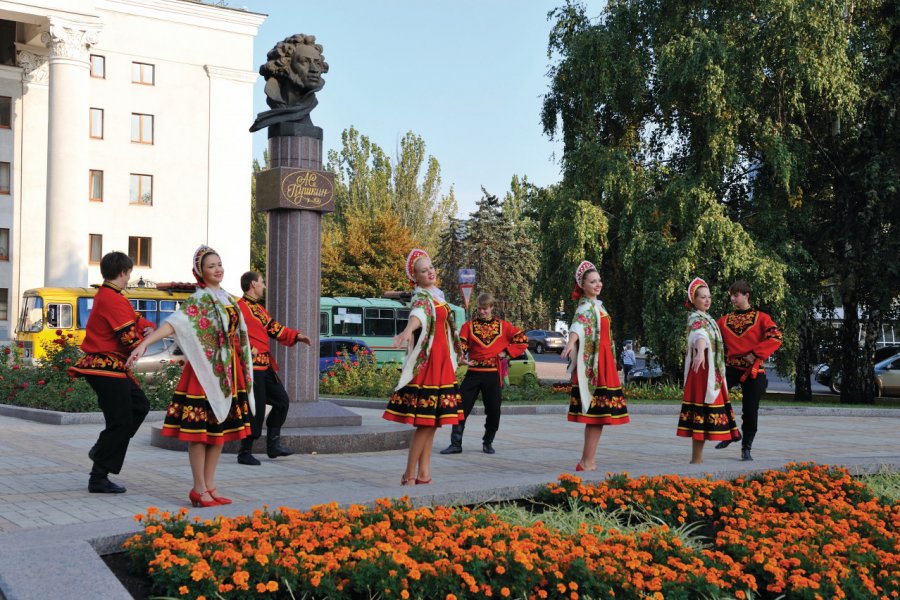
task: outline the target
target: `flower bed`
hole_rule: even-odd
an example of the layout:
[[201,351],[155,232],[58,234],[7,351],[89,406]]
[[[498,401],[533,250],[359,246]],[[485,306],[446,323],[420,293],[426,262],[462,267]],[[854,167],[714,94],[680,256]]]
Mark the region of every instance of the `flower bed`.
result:
[[[632,479],[622,474],[592,485],[566,474],[544,490],[534,508],[589,506],[611,512],[621,527],[582,522],[576,534],[555,529],[539,521],[526,525],[509,523],[486,508],[414,507],[407,500],[379,500],[374,507],[323,505],[304,512],[286,508],[258,511],[248,517],[189,520],[185,510],[173,515],[152,509],[136,518],[145,523],[144,532],[125,542],[137,571],[149,573],[156,593],[186,598],[415,598],[461,599],[466,598],[895,598],[900,592],[898,573],[900,506],[876,499],[844,470],[806,464],[791,464],[786,469],[728,482],[672,476]],[[683,542],[682,523],[698,523],[710,537],[710,544]],[[656,525],[632,530],[628,522],[640,517]]]

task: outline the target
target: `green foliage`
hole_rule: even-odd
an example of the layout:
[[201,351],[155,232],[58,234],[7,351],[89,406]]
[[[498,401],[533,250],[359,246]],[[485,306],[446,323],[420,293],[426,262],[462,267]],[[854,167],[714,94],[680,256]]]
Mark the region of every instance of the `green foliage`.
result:
[[[642,339],[656,350],[669,372],[680,366],[683,318],[678,312],[688,280],[699,275],[712,284],[714,314],[726,308],[726,287],[736,278],[748,279],[754,288],[753,301],[773,314],[786,334],[778,369],[789,372],[799,356],[800,375],[808,378],[810,349],[818,344],[811,324],[826,280],[835,284],[847,318],[843,327],[844,367],[856,373],[857,308],[862,309],[866,332],[874,336],[900,292],[898,249],[897,85],[900,56],[896,43],[900,14],[895,1],[755,2],[669,3],[615,0],[608,3],[597,21],[588,17],[585,6],[571,1],[554,11],[549,56],[557,59],[543,110],[544,131],[563,140],[563,183],[534,202],[544,236],[541,281],[558,297],[571,288],[571,269],[583,258],[600,262],[605,285],[603,298],[612,313],[615,335]],[[869,397],[867,391],[852,382],[844,400]]]
[[[250,269],[265,275],[267,267],[267,213],[256,211],[256,175],[262,170],[258,161],[254,160],[251,181],[251,212],[250,216],[251,228],[251,246]],[[264,152],[265,169],[270,168],[268,152]]]
[[366,349],[354,347],[355,355],[347,356],[339,352],[332,368],[321,376],[319,388],[321,394],[332,394],[365,397],[388,398],[398,382],[400,365],[395,363],[389,363],[379,366],[374,355]]

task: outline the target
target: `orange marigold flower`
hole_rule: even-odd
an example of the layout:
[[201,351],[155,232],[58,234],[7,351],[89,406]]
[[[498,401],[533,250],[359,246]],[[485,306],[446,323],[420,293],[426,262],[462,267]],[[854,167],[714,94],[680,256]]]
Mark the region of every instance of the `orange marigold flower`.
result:
[[189,591],[188,587],[184,585],[179,587],[179,594],[181,595],[185,595],[189,593]]
[[266,585],[266,589],[270,592],[274,592],[278,591],[279,587],[279,586],[278,582],[274,580],[270,580]]
[[256,592],[259,593],[265,593],[266,591],[266,585],[260,582],[261,583],[257,583],[256,588]]
[[500,591],[501,596],[504,597],[509,597],[511,593],[508,587],[502,587]]

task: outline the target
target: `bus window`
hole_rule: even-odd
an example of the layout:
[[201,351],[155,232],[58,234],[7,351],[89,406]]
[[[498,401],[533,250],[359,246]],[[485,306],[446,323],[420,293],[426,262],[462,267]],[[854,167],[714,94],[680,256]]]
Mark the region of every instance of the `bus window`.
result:
[[73,328],[72,309],[72,304],[56,303],[48,304],[47,311],[47,327],[50,329],[69,329]]
[[163,300],[159,302],[159,310],[158,325],[166,320],[170,316],[176,312],[180,304],[180,302],[169,300]]
[[18,331],[24,333],[31,333],[40,332],[43,327],[43,298],[36,296],[26,296]]
[[130,302],[137,312],[139,312],[142,317],[151,322],[157,327],[159,323],[159,315],[157,311],[157,304],[156,300],[135,299],[130,299]]
[[361,335],[363,330],[363,309],[360,307],[333,307],[332,335],[339,336],[352,336]]
[[325,336],[329,335],[328,326],[328,312],[320,312],[320,336]]
[[393,309],[374,308],[365,308],[364,332],[366,336],[391,336],[395,335],[394,324],[394,313]]
[[396,331],[398,334],[404,330],[407,325],[409,317],[410,311],[409,309],[397,309],[396,314],[397,314],[396,321]]
[[77,310],[77,329],[85,329],[92,309],[94,298],[92,297],[79,297],[76,304]]

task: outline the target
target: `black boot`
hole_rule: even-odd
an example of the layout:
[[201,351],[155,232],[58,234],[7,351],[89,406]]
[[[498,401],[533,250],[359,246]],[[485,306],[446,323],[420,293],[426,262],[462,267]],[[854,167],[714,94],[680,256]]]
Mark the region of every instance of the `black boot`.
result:
[[459,423],[452,426],[450,445],[439,453],[445,455],[462,453],[462,440],[465,427],[465,423]]
[[116,494],[126,492],[126,488],[111,482],[108,478],[108,471],[95,463],[90,474],[88,489],[90,493],[109,493]]
[[280,434],[280,428],[275,428],[269,427],[267,430],[267,453],[268,457],[273,459],[279,457],[289,456],[294,453],[280,444],[281,435]]
[[253,438],[248,437],[241,439],[239,452],[237,458],[237,462],[244,465],[257,466],[261,464],[259,460],[252,455]]
[[483,452],[486,454],[495,454],[496,452],[493,447],[492,444],[496,432],[487,432],[486,430],[483,440]]
[[742,443],[741,457],[742,461],[753,461],[751,453],[752,444],[755,434],[745,436]]

